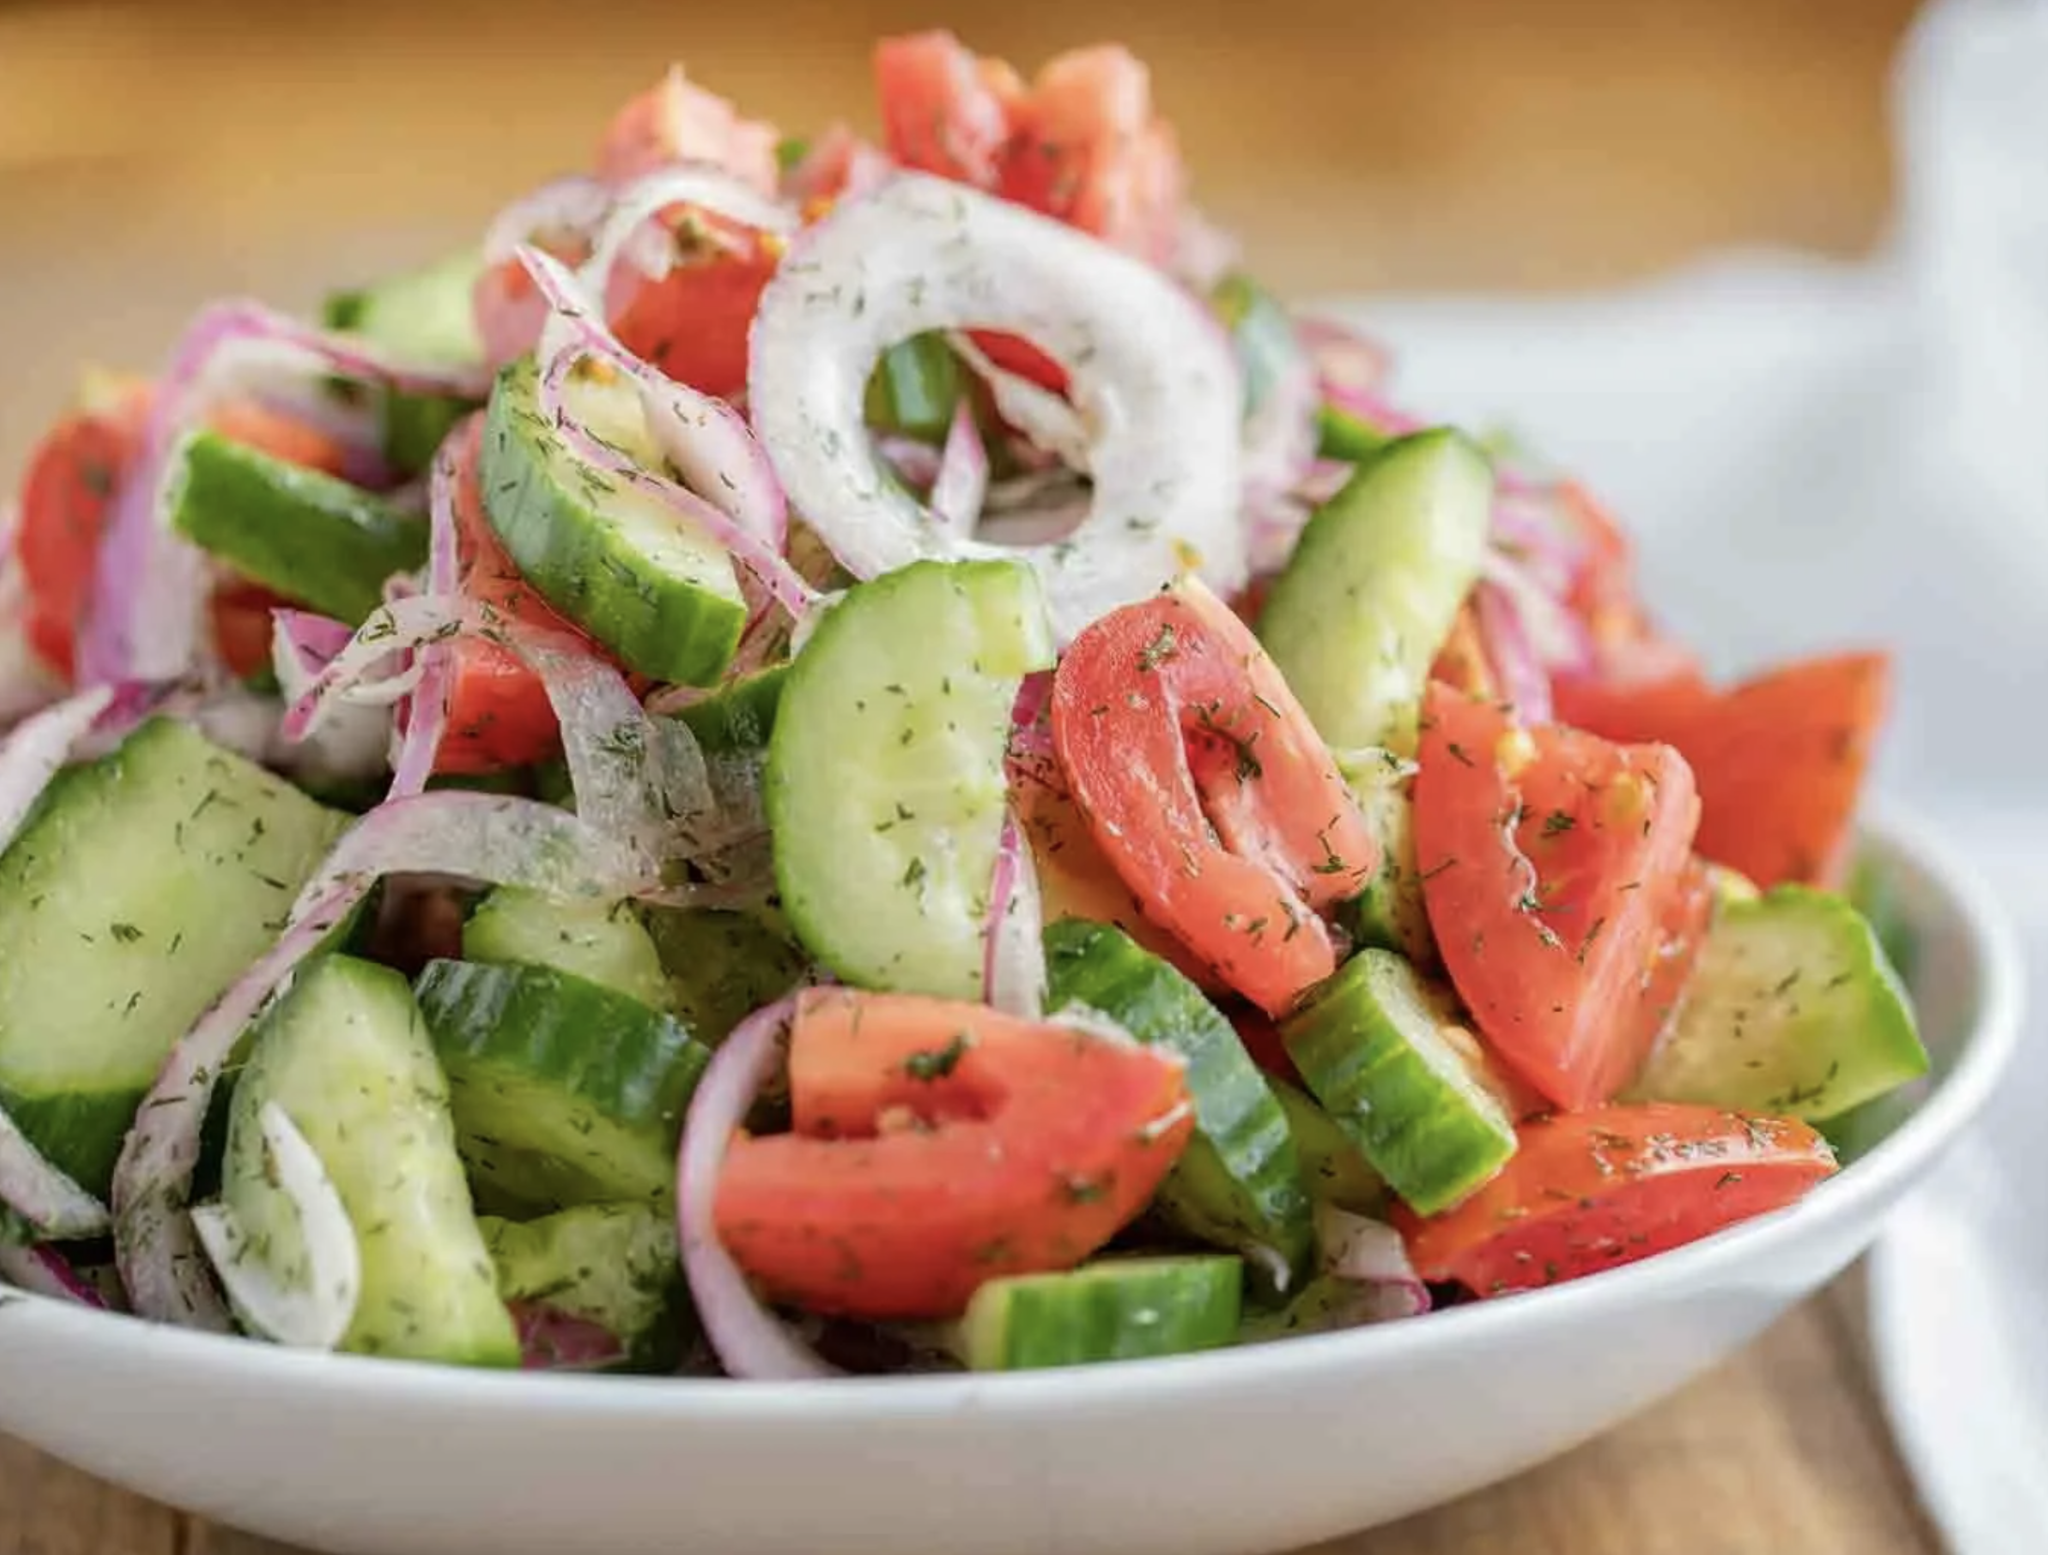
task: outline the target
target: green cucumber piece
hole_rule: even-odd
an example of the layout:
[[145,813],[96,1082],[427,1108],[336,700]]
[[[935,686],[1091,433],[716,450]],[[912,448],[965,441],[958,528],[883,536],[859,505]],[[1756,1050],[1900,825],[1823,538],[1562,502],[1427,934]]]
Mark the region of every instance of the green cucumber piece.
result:
[[1896,885],[1886,872],[1880,859],[1872,855],[1859,856],[1851,871],[1847,894],[1877,935],[1886,957],[1902,979],[1910,985],[1915,975],[1919,954],[1918,933],[1909,915],[1899,900]]
[[689,1315],[674,1217],[661,1208],[644,1205],[601,1204],[578,1207],[525,1223],[486,1217],[479,1224],[496,1269],[500,1295],[508,1302],[531,1302],[600,1326],[618,1338],[627,1358],[619,1369],[652,1372],[671,1371],[679,1360]]
[[[330,329],[359,335],[407,361],[437,366],[481,365],[485,355],[474,317],[473,294],[484,267],[481,252],[470,251],[386,279],[364,289],[330,296],[324,308],[324,321]],[[399,474],[414,475],[426,470],[445,435],[478,404],[477,400],[376,388],[384,458]]]
[[0,1106],[56,1166],[96,1195],[105,1196],[124,1137],[170,1049],[200,1015],[271,944],[299,889],[348,820],[310,800],[282,779],[213,744],[187,724],[155,718],[131,733],[114,753],[56,776],[0,861]]
[[1312,515],[1285,570],[1275,582],[1260,616],[1259,635],[1329,746],[1342,753],[1382,747],[1412,756],[1419,702],[1428,670],[1478,575],[1490,525],[1494,473],[1484,454],[1464,435],[1446,427],[1401,438],[1359,469],[1339,492]]
[[296,1209],[271,1179],[258,1117],[267,1102],[282,1108],[321,1160],[355,1228],[363,1266],[360,1302],[342,1348],[358,1353],[483,1366],[517,1367],[520,1347],[477,1223],[456,1145],[447,1086],[407,983],[398,972],[350,957],[330,954],[301,968],[289,989],[260,1020],[236,1092],[223,1175],[223,1200],[239,1222],[251,1250],[260,1250],[287,1284],[306,1259]]
[[1223,277],[1212,293],[1211,306],[1230,334],[1245,385],[1245,418],[1252,419],[1265,407],[1279,381],[1299,367],[1304,353],[1291,318],[1283,304],[1254,279],[1239,271]]
[[[657,680],[697,685],[716,682],[735,651],[748,612],[731,558],[716,541],[663,504],[578,459],[538,409],[538,374],[530,357],[501,372],[490,400],[480,471],[488,519],[522,573],[553,606],[613,652],[628,668]],[[596,435],[649,469],[666,469],[631,383],[593,370],[571,377],[565,395],[570,415]]]
[[1447,990],[1423,979],[1403,957],[1387,951],[1367,948],[1309,994],[1306,1004],[1281,1024],[1286,1047],[1311,1092],[1396,1194],[1420,1215],[1436,1214],[1457,1204],[1491,1179],[1514,1153],[1517,1141],[1511,1116],[1484,1071],[1484,1057]]
[[177,447],[167,479],[171,527],[240,574],[324,614],[356,626],[381,604],[386,579],[424,566],[427,548],[426,522],[345,481],[274,457],[209,431],[190,434]]
[[1422,967],[1436,964],[1437,955],[1424,899],[1413,831],[1412,774],[1409,764],[1385,751],[1376,751],[1359,760],[1340,760],[1340,768],[1380,846],[1380,867],[1348,909],[1350,925],[1358,945],[1396,951]]
[[1356,464],[1367,462],[1381,452],[1394,440],[1391,434],[1354,415],[1326,402],[1317,411],[1317,456],[1323,459]]
[[1011,710],[1023,676],[1053,664],[1054,644],[1036,576],[1023,565],[1002,560],[958,563],[919,562],[856,586],[826,614],[789,670],[769,750],[765,794],[782,905],[804,946],[842,979],[854,985],[973,999],[981,997],[984,919],[1007,795],[1004,759]]
[[1242,1308],[1242,1263],[1235,1256],[1204,1256],[1109,1259],[1068,1272],[994,1278],[977,1289],[959,1326],[966,1364],[976,1371],[1031,1369],[1187,1353],[1226,1346],[1236,1338]]
[[1347,1132],[1312,1097],[1288,1083],[1269,1077],[1267,1083],[1286,1116],[1310,1199],[1356,1213],[1376,1217],[1384,1213],[1387,1197],[1386,1185]]
[[871,377],[866,391],[865,418],[872,429],[935,443],[944,440],[965,389],[964,373],[955,354],[942,333],[928,332],[904,340],[884,352]]
[[1230,1024],[1186,977],[1112,926],[1066,918],[1045,930],[1050,1009],[1079,1004],[1109,1017],[1145,1045],[1166,1047],[1184,1057],[1196,1124],[1185,1150],[1162,1184],[1155,1204],[1169,1223],[1202,1241],[1243,1253],[1262,1277],[1263,1289],[1286,1290],[1307,1262],[1314,1241],[1311,1208],[1303,1170],[1286,1114]]
[[776,926],[757,914],[738,910],[655,908],[648,911],[647,925],[668,980],[668,1006],[701,1041],[716,1047],[745,1016],[793,990],[804,978],[810,963],[800,948]]
[[673,1195],[676,1153],[684,1110],[710,1055],[676,1019],[615,991],[553,968],[437,960],[423,968],[416,986],[424,1017],[452,1088],[458,1143],[480,1194],[492,1204],[548,1211],[599,1202],[666,1202]]
[[690,706],[675,715],[691,733],[707,757],[765,751],[773,733],[788,672],[784,663],[739,678],[715,694]]
[[625,995],[657,1010],[670,1009],[670,987],[656,947],[632,902],[563,901],[520,887],[499,887],[488,894],[473,911],[461,933],[464,960],[490,964],[530,964],[569,973]]
[[1787,884],[1753,900],[1727,903],[1714,921],[1674,1023],[1630,1090],[1634,1099],[1688,1102],[1818,1122],[1833,1118],[1927,1072],[1928,1061],[1907,994],[1870,924],[1846,899],[1831,893]]

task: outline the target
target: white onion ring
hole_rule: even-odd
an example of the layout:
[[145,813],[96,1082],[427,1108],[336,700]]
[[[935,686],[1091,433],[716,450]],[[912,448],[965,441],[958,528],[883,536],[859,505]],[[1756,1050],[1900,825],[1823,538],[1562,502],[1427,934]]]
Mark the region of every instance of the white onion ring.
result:
[[973,534],[981,514],[989,484],[989,456],[970,407],[964,399],[956,407],[927,499],[935,520],[963,538]]
[[268,1175],[298,1213],[305,1250],[305,1289],[288,1288],[264,1262],[263,1250],[253,1247],[234,1212],[223,1203],[195,1208],[191,1213],[193,1227],[237,1313],[254,1332],[280,1345],[326,1352],[339,1347],[353,1322],[360,1301],[362,1273],[359,1241],[347,1210],[321,1159],[282,1107],[273,1101],[262,1105],[258,1118]]
[[1482,580],[1474,589],[1472,596],[1479,634],[1505,700],[1512,705],[1517,721],[1524,726],[1547,724],[1553,720],[1551,682],[1531,640],[1519,601],[1497,584]]
[[54,1241],[85,1240],[105,1233],[111,1221],[105,1205],[49,1162],[4,1112],[0,1110],[0,1202],[18,1214],[42,1237]]
[[226,1332],[230,1325],[185,1211],[206,1114],[217,1080],[242,1034],[277,988],[386,873],[424,873],[517,886],[571,899],[612,900],[651,888],[633,861],[573,815],[534,801],[451,789],[386,804],[366,815],[346,833],[295,902],[280,939],[215,1002],[174,1046],[140,1109],[115,1171],[113,1199],[117,1260],[138,1314],[162,1322]]
[[555,179],[519,197],[493,217],[485,231],[482,248],[485,265],[494,268],[513,258],[519,246],[547,238],[570,238],[583,241],[601,223],[613,200],[612,191],[594,176],[577,174]]
[[[793,209],[761,193],[755,186],[714,165],[684,163],[649,172],[616,191],[595,231],[591,254],[581,267],[581,279],[594,296],[610,299],[621,259],[630,257],[636,270],[653,281],[666,275],[676,254],[673,236],[666,229],[650,225],[659,214],[678,206],[695,208],[755,230],[787,237],[800,225]],[[649,235],[657,242],[638,241]]]
[[738,1379],[805,1380],[840,1374],[803,1344],[764,1306],[717,1235],[715,1210],[718,1179],[730,1140],[778,1063],[781,1032],[791,1021],[796,1003],[792,995],[748,1015],[719,1046],[700,1079],[689,1106],[679,1152],[678,1217],[682,1262],[705,1336],[726,1370]]
[[14,728],[0,745],[0,851],[6,848],[53,777],[71,759],[77,746],[114,701],[114,688],[104,685],[87,689],[28,717]]
[[1048,982],[1043,939],[1043,906],[1033,855],[1013,812],[1006,811],[989,889],[989,906],[984,928],[984,1001],[1005,1014],[1033,1021],[1043,1018]]
[[111,1304],[95,1287],[73,1269],[67,1260],[56,1249],[45,1246],[17,1247],[0,1241],[0,1281],[32,1294],[99,1310],[111,1310]]
[[[1234,593],[1246,580],[1245,546],[1239,522],[1241,387],[1237,367],[1205,309],[1155,270],[1059,223],[941,179],[906,173],[863,199],[844,202],[798,240],[764,293],[752,333],[749,394],[752,413],[789,498],[853,575],[869,578],[921,558],[1021,557],[1040,573],[1057,629],[1067,638],[1110,609],[1148,595],[1196,563],[1219,588]],[[1012,331],[1048,351],[1068,372],[1081,421],[1096,433],[1086,460],[1095,485],[1092,510],[1070,537],[1056,545],[1007,551],[948,533],[884,470],[863,420],[864,386],[885,348],[919,333],[975,328]]]
[[1318,1204],[1315,1213],[1317,1234],[1326,1273],[1366,1288],[1372,1298],[1365,1316],[1367,1321],[1395,1319],[1427,1313],[1432,1302],[1426,1285],[1414,1269],[1399,1232],[1381,1222],[1349,1213],[1327,1204]]

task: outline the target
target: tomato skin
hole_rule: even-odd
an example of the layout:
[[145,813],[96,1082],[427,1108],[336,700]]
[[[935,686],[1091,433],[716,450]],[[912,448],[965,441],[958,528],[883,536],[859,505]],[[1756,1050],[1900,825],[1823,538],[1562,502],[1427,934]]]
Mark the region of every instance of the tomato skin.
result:
[[733,1140],[718,1185],[714,1210],[718,1236],[739,1264],[771,1293],[817,1311],[875,1319],[953,1316],[983,1282],[998,1275],[1071,1268],[1141,1211],[1185,1145],[1192,1126],[1183,1069],[1169,1054],[1061,1027],[1020,1020],[980,1005],[828,987],[800,994],[790,1040],[791,1133]]
[[1839,1168],[1827,1143],[1805,1123],[1754,1117],[1693,1105],[1656,1103],[1553,1115],[1522,1126],[1517,1153],[1498,1177],[1454,1210],[1426,1221],[1402,1207],[1394,1217],[1416,1269],[1426,1281],[1455,1281],[1483,1297],[1576,1279],[1668,1250],[1749,1218],[1783,1207]]
[[1698,849],[1704,856],[1742,872],[1763,888],[1786,882],[1824,883],[1838,877],[1875,741],[1889,710],[1891,669],[1887,656],[1866,652],[1797,661],[1719,693],[1696,679],[1671,677],[1644,686],[1581,685],[1560,689],[1560,716],[1612,738],[1665,741],[1681,750],[1696,773],[1703,804]]
[[1102,617],[1079,635],[1060,663],[1054,682],[1051,725],[1059,761],[1098,845],[1155,922],[1270,1015],[1284,1013],[1305,989],[1335,971],[1336,947],[1320,913],[1358,894],[1378,864],[1377,843],[1305,712],[1249,629],[1202,585],[1190,582]]
[[875,47],[873,62],[884,122],[884,144],[900,165],[982,188],[994,188],[1012,131],[1011,116],[1023,89],[1014,71],[1000,60],[982,61],[949,31],[937,30],[881,39]]
[[1414,795],[1417,854],[1428,917],[1447,971],[1489,1045],[1554,1105],[1577,1110],[1605,1101],[1639,1068],[1658,1027],[1645,1012],[1645,1000],[1671,975],[1661,956],[1674,897],[1685,888],[1699,806],[1690,771],[1679,753],[1662,746],[1617,746],[1578,731],[1556,728],[1518,729],[1498,704],[1470,699],[1436,682],[1427,693]]

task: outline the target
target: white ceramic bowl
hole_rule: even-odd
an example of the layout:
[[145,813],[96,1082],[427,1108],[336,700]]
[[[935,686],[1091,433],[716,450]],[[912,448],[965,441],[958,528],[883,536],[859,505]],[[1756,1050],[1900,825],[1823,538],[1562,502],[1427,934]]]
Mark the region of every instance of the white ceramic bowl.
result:
[[1579,1283],[1372,1329],[1187,1358],[1035,1374],[769,1385],[490,1374],[284,1352],[253,1343],[177,1332],[28,1297],[0,1307],[0,1427],[144,1494],[281,1539],[361,1555],[560,1555],[566,1551],[946,1555],[1021,1552],[1211,1555],[1287,1548],[1395,1518],[1517,1472],[1607,1428],[1723,1357],[1849,1262],[1984,1102],[2015,1039],[2019,980],[2009,935],[1980,892],[1907,831],[1882,827],[1870,837],[1923,944],[1916,990],[1935,1077],[1874,1125],[1881,1140],[1797,1207],[1676,1252]]

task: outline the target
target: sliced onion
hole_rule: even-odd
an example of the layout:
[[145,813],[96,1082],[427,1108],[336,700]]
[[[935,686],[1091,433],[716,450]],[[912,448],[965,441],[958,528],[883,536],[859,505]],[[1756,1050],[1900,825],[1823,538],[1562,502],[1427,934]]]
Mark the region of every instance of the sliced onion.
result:
[[[428,642],[413,652],[420,675],[392,756],[393,776],[387,798],[397,799],[424,792],[436,765],[449,718],[454,672],[451,654],[445,644]],[[428,492],[429,543],[427,581],[429,592],[447,598],[458,593],[461,573],[456,485],[459,463],[471,456],[482,434],[482,418],[473,415],[444,438],[431,467]]]
[[1518,721],[1526,726],[1550,723],[1553,717],[1550,679],[1528,635],[1519,602],[1496,584],[1483,581],[1474,589],[1472,598],[1479,633],[1504,697],[1513,706]]
[[338,1349],[352,1324],[360,1301],[362,1274],[359,1240],[347,1210],[321,1159],[282,1107],[267,1101],[258,1113],[266,1177],[289,1199],[300,1222],[305,1261],[298,1280],[288,1282],[267,1264],[271,1249],[251,1242],[234,1212],[223,1203],[192,1210],[192,1225],[237,1313],[253,1332],[283,1346],[321,1351]]
[[185,1208],[215,1081],[245,1030],[269,998],[385,874],[424,873],[522,887],[563,898],[609,900],[656,890],[633,859],[568,812],[535,801],[464,791],[441,791],[383,805],[359,820],[341,840],[295,902],[279,941],[215,1002],[174,1046],[138,1114],[115,1171],[113,1201],[117,1257],[137,1312],[156,1321],[226,1331],[229,1318],[208,1276]]
[[1536,582],[1522,565],[1495,547],[1489,547],[1481,556],[1482,576],[1513,600],[1523,628],[1539,662],[1548,669],[1575,672],[1589,670],[1593,664],[1593,645],[1585,624],[1555,595]]
[[[682,521],[704,529],[793,617],[802,614],[816,594],[781,554],[787,538],[787,508],[771,465],[743,422],[728,404],[668,379],[627,350],[598,319],[572,274],[548,255],[527,247],[519,255],[554,311],[543,337],[540,408],[579,459],[620,479],[665,505]],[[569,374],[586,354],[607,363],[636,383],[652,435],[685,481],[716,494],[712,499],[644,468],[567,416],[562,393]]]
[[1293,353],[1244,427],[1243,476],[1247,501],[1254,504],[1295,491],[1314,465],[1318,438],[1316,415],[1319,401],[1318,380],[1314,362],[1304,350]]
[[792,234],[799,224],[795,212],[731,173],[710,164],[683,164],[664,167],[643,175],[615,193],[596,231],[590,255],[581,268],[584,282],[594,297],[611,299],[621,257],[629,257],[640,274],[657,281],[669,271],[677,254],[674,235],[654,219],[677,206],[698,209],[744,227],[781,236]]
[[1038,447],[1061,458],[1072,469],[1087,469],[1091,433],[1069,400],[1022,375],[998,364],[963,330],[948,334],[949,346],[989,388],[999,417]]
[[1240,261],[1241,245],[1233,234],[1218,226],[1191,204],[1183,208],[1176,232],[1172,268],[1175,274],[1194,291],[1208,295]]
[[1042,1019],[1048,985],[1043,939],[1043,905],[1031,850],[1013,813],[1006,812],[990,883],[988,911],[984,927],[984,1000],[995,1009],[1025,1019]]
[[93,596],[78,647],[81,684],[179,680],[199,658],[202,610],[210,577],[204,554],[170,533],[162,518],[171,459],[178,441],[235,379],[231,368],[275,370],[280,352],[296,354],[310,374],[336,373],[417,393],[482,397],[489,381],[475,370],[404,366],[363,342],[305,325],[251,302],[233,300],[206,308],[189,327],[154,394],[135,466],[123,482],[99,548]]
[[551,246],[565,239],[580,245],[597,228],[614,202],[612,192],[603,181],[588,175],[571,175],[550,181],[520,197],[494,216],[484,232],[483,255],[486,265],[495,267],[511,260],[522,244],[545,242]]
[[18,1247],[0,1241],[0,1281],[32,1294],[100,1310],[110,1310],[110,1303],[94,1285],[76,1271],[60,1252],[48,1246]]
[[516,1301],[509,1303],[521,1347],[521,1365],[524,1370],[577,1372],[602,1371],[626,1361],[627,1351],[618,1336],[598,1322],[567,1313],[541,1302]]
[[784,195],[798,202],[826,199],[855,198],[871,191],[892,174],[894,165],[883,152],[862,140],[842,122],[835,122],[815,140],[803,159],[783,178]]
[[1554,488],[1510,485],[1504,475],[1492,511],[1492,530],[1496,541],[1512,550],[1528,572],[1545,590],[1560,598],[1569,593],[1572,582],[1584,562],[1587,548],[1584,537],[1559,512]]
[[781,1037],[794,1015],[794,998],[784,998],[749,1015],[725,1039],[706,1068],[689,1105],[679,1154],[678,1219],[683,1266],[705,1335],[726,1371],[740,1379],[803,1380],[840,1374],[802,1343],[764,1306],[717,1235],[715,1210],[718,1179],[729,1144],[781,1057]]
[[24,1219],[42,1237],[56,1241],[84,1240],[103,1234],[109,1226],[108,1208],[45,1158],[4,1111],[0,1109],[0,1202]]
[[[1239,522],[1241,388],[1237,367],[1206,310],[1157,271],[1053,220],[940,179],[908,173],[864,198],[845,202],[800,237],[765,292],[753,329],[749,382],[751,411],[789,498],[849,571],[865,579],[921,558],[1022,557],[1041,575],[1056,625],[1067,638],[1111,608],[1148,595],[1194,564],[1227,593],[1246,581],[1245,545]],[[864,386],[885,348],[918,333],[985,328],[1016,333],[1047,349],[1069,374],[1076,411],[1094,437],[1085,457],[1095,492],[1089,516],[1061,544],[1006,551],[949,533],[884,470],[863,419]]]
[[70,760],[76,747],[114,700],[113,687],[99,686],[81,692],[26,718],[0,742],[0,850],[4,850],[53,777]]
[[1310,356],[1326,395],[1338,390],[1378,392],[1383,389],[1391,376],[1392,358],[1386,348],[1352,327],[1318,316],[1303,316],[1296,321],[1297,336]]
[[1370,1298],[1366,1320],[1389,1320],[1427,1313],[1431,1304],[1428,1288],[1413,1268],[1400,1234],[1384,1223],[1322,1204],[1316,1207],[1316,1227],[1325,1270],[1334,1277],[1357,1285]]
[[934,519],[960,537],[974,534],[987,494],[989,479],[989,457],[970,406],[964,399],[956,406],[928,498]]

